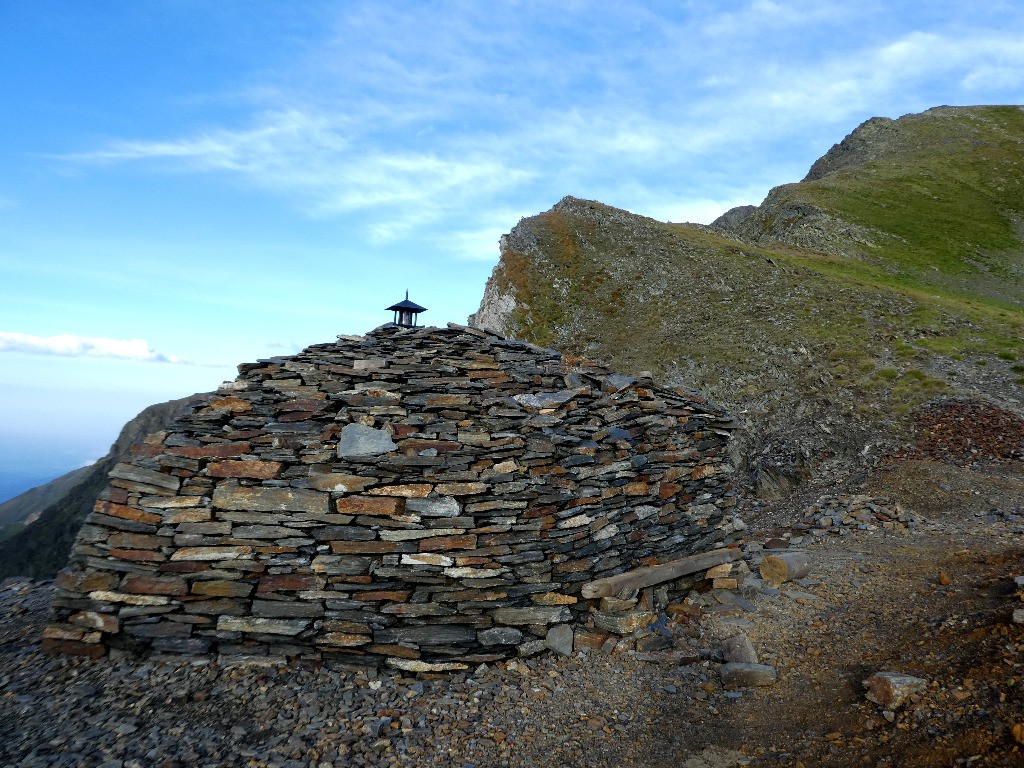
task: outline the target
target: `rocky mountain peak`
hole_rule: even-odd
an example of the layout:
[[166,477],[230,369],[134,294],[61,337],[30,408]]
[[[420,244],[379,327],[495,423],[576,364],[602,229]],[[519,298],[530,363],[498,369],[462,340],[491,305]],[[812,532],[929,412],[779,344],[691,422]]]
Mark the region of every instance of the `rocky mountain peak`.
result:
[[1024,113],[1019,106],[998,107],[940,107],[921,114],[867,120],[814,164],[803,181],[774,188],[760,205],[734,208],[708,227],[659,222],[593,201],[567,197],[546,212],[522,220],[501,242],[502,253],[472,323],[568,352],[606,361],[625,371],[651,370],[659,380],[697,390],[732,407],[749,427],[736,450],[757,493],[783,496],[805,482],[849,476],[898,444],[914,409],[938,395],[983,397],[1012,410],[1020,408],[1024,325]]

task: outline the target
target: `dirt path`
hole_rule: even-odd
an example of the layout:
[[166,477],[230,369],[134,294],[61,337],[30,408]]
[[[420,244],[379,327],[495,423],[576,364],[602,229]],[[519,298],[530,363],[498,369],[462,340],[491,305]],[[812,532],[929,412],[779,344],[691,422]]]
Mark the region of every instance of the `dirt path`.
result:
[[[764,661],[780,668],[780,681],[771,688],[747,692],[717,720],[702,719],[689,723],[679,759],[708,744],[743,752],[737,764],[797,766],[1024,766],[1024,748],[1012,735],[1013,726],[1024,722],[1024,629],[1010,619],[1022,601],[1015,593],[1014,576],[1024,575],[1024,539],[1021,522],[1011,516],[1024,501],[1018,494],[1022,480],[1005,472],[983,473],[943,465],[909,462],[873,478],[871,490],[885,491],[905,504],[927,508],[931,522],[921,532],[900,535],[880,531],[826,539],[812,547],[817,566],[800,594],[758,599],[758,609],[742,618]],[[862,681],[876,671],[900,672],[929,680],[928,689],[892,713],[865,699]],[[663,726],[671,720],[680,713],[666,713]]]
[[[1022,719],[1024,632],[1009,622],[1013,607],[1012,577],[1020,571],[1024,549],[1019,542],[944,532],[917,535],[904,542],[880,539],[831,542],[819,552],[818,584],[805,590],[822,601],[805,598],[762,606],[752,618],[748,634],[759,639],[766,659],[780,669],[780,682],[764,692],[745,695],[729,710],[724,723],[713,723],[687,744],[691,749],[704,742],[741,750],[758,765],[866,766],[1024,765],[1024,757],[1009,730]],[[886,717],[881,706],[865,700],[862,681],[875,671],[898,671],[931,681],[919,698]],[[952,574],[949,585],[940,584],[940,574]]]

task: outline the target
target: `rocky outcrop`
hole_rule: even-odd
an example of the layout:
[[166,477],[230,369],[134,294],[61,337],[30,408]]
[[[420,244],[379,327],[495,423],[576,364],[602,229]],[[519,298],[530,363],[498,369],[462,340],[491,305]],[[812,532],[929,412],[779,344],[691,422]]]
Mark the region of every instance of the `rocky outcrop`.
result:
[[724,411],[701,400],[611,372],[598,364],[467,327],[402,329],[387,325],[368,335],[310,347],[297,355],[242,365],[237,381],[198,401],[190,414],[148,437],[110,471],[110,482],[78,536],[44,640],[48,650],[101,656],[109,648],[184,653],[273,654],[387,665],[410,671],[447,671],[532,650],[554,626],[588,620],[590,604],[580,596],[583,582],[713,546],[744,526],[736,517],[727,445],[732,424]]
[[773,188],[759,207],[746,206],[732,209],[714,221],[711,226],[750,244],[768,244],[782,242],[827,254],[857,258],[885,239],[884,234],[871,228],[855,225],[804,200],[792,199],[792,185]]
[[[469,316],[468,322],[470,326],[486,330],[501,335],[507,334],[511,324],[511,319],[517,306],[514,298],[511,293],[504,289],[504,282],[502,272],[503,262],[499,261],[486,283],[483,296],[477,311]],[[509,250],[509,235],[503,235],[500,240],[500,252],[504,254]]]
[[874,117],[864,122],[839,143],[834,145],[827,153],[813,163],[803,180],[805,182],[820,179],[831,173],[842,169],[859,167],[878,159],[887,152],[891,141],[897,137],[899,132],[896,120],[880,117]]

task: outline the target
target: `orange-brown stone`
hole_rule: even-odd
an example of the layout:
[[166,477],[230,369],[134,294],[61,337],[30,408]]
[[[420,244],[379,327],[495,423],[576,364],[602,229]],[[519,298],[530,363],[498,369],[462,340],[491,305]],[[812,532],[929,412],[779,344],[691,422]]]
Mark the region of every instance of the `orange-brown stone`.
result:
[[95,502],[93,509],[96,512],[118,518],[153,525],[161,523],[161,516],[131,507],[106,501],[99,500]]
[[258,592],[262,593],[280,591],[297,591],[319,589],[324,585],[321,578],[313,575],[297,574],[269,574],[261,577],[258,588]]
[[330,544],[332,553],[337,554],[376,554],[400,552],[404,549],[399,542],[376,541],[335,541]]
[[131,575],[126,577],[120,588],[120,591],[133,594],[165,595],[174,596],[184,595],[188,593],[188,586],[184,579],[171,577],[160,577],[141,575]]
[[399,645],[373,644],[375,645],[370,645],[366,648],[367,652],[400,658],[413,659],[418,659],[421,655],[420,651],[405,646]]
[[404,509],[404,499],[400,497],[382,496],[349,496],[338,500],[335,505],[339,513],[374,515],[390,515],[398,513]]
[[455,550],[468,549],[474,549],[477,544],[477,535],[467,534],[465,535],[456,535],[426,538],[419,541],[419,550],[422,552]]
[[574,596],[555,592],[550,592],[546,593],[533,595],[531,599],[535,604],[542,605],[570,605],[578,602],[578,598]]
[[682,486],[674,483],[662,482],[659,485],[658,494],[661,499],[667,499],[679,492],[682,488]]
[[460,443],[448,441],[410,438],[411,439],[402,440],[397,444],[402,451],[417,453],[424,450],[434,449],[439,453],[445,453],[458,450],[462,447]]
[[595,629],[577,629],[574,636],[574,647],[579,648],[583,647],[595,649],[600,649],[611,635],[607,632]]
[[56,639],[54,638],[43,638],[42,643],[42,649],[45,653],[52,654],[58,653],[96,658],[102,657],[106,652],[106,647],[101,644],[94,644],[77,641]]
[[301,411],[293,411],[291,412],[284,413],[278,417],[278,421],[284,423],[306,421],[314,418],[318,414]]
[[627,484],[622,487],[623,493],[628,496],[640,496],[648,494],[648,484],[642,481]]
[[123,560],[135,562],[149,562],[153,563],[162,562],[167,558],[161,553],[148,550],[132,549],[122,549],[114,548],[108,551],[109,556]]
[[167,448],[166,454],[196,459],[213,458],[229,458],[241,456],[250,453],[251,448],[248,442],[241,443],[221,443],[198,447],[184,446]]
[[281,470],[282,464],[276,461],[244,461],[224,460],[210,463],[207,469],[207,475],[213,477],[261,479],[275,479]]
[[229,410],[236,414],[252,412],[253,406],[250,402],[235,396],[226,396],[211,400],[207,407],[213,410]]
[[390,485],[371,489],[368,493],[375,496],[390,496],[410,498],[422,498],[428,496],[435,486],[428,484],[402,484],[400,485]]
[[710,477],[716,473],[717,469],[715,465],[709,464],[699,465],[692,470],[690,474],[694,480]]
[[252,593],[253,585],[242,581],[222,580],[213,580],[209,581],[197,581],[192,584],[192,594],[208,597],[247,597]]

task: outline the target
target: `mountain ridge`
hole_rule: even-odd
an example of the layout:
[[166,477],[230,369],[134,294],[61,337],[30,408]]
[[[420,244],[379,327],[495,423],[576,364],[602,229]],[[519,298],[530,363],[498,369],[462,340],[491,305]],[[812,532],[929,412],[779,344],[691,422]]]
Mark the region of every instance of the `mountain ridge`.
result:
[[76,535],[99,493],[107,484],[109,471],[131,451],[132,445],[142,441],[146,435],[159,429],[186,411],[199,395],[190,396],[149,406],[124,425],[107,455],[88,467],[82,467],[26,492],[0,505],[0,512],[6,520],[21,520],[23,527],[0,542],[0,578],[12,576],[51,577],[65,564]]
[[698,389],[735,410],[747,423],[747,437],[739,447],[752,491],[771,499],[810,479],[826,484],[858,475],[909,437],[914,410],[936,396],[952,395],[983,400],[1020,412],[1024,289],[1005,278],[1024,269],[1024,264],[1024,140],[1024,109],[1013,107],[944,107],[894,120],[876,117],[863,123],[815,163],[803,181],[774,188],[760,205],[732,209],[709,226],[662,222],[568,196],[547,212],[524,219],[501,241],[502,256],[488,282],[481,307],[469,322],[565,351],[595,356],[625,371],[651,370],[659,381]]

